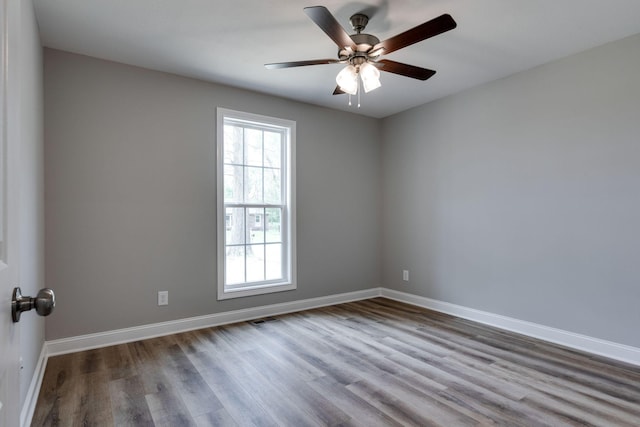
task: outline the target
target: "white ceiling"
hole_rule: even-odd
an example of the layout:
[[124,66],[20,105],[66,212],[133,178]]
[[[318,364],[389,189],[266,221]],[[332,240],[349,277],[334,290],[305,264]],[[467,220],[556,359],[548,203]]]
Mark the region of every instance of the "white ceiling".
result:
[[[252,90],[378,118],[387,116],[482,83],[490,81],[575,53],[640,32],[640,0],[458,0],[304,1],[271,0],[34,0],[43,45],[49,47]],[[366,31],[384,40],[444,13],[450,13],[459,25],[456,29],[389,54],[387,58],[438,71],[435,76],[425,82],[386,73],[381,76],[382,87],[362,96],[362,108],[348,107],[346,95],[332,96],[336,75],[343,66],[338,64],[271,70],[264,69],[263,63],[337,57],[337,47],[303,12],[303,6],[326,6],[351,35],[349,17],[358,11],[371,15]]]

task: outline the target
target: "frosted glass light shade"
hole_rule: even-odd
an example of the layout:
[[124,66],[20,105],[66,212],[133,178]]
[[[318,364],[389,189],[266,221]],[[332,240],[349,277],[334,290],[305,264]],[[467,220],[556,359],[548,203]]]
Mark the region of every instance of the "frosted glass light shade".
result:
[[380,74],[379,70],[373,65],[369,63],[365,63],[360,66],[360,74],[362,79],[365,92],[369,92],[381,86],[380,79],[379,81]]
[[354,95],[357,93],[358,85],[357,79],[358,75],[355,66],[349,65],[341,70],[336,77],[336,81],[341,90],[349,94]]

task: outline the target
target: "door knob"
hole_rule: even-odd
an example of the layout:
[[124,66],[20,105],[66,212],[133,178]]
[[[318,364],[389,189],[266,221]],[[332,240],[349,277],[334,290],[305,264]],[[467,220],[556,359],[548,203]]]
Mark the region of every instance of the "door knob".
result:
[[12,302],[12,316],[13,322],[19,322],[22,311],[28,311],[35,308],[38,315],[43,316],[49,315],[53,310],[55,306],[55,295],[52,289],[46,288],[40,290],[36,297],[22,296],[20,288],[16,287],[13,291]]

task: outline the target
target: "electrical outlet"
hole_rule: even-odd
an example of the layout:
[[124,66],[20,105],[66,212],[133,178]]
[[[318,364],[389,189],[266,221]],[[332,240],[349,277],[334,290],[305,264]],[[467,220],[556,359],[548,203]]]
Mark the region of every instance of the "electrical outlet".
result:
[[402,274],[403,281],[407,281],[408,283],[409,279],[409,271],[407,270],[403,270],[403,276]]
[[168,305],[168,291],[159,291],[158,294],[158,306],[167,305]]

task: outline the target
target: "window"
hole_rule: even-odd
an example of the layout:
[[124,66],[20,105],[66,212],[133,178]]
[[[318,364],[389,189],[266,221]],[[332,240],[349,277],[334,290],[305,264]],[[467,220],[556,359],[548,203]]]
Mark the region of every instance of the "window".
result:
[[296,289],[295,257],[295,122],[219,108],[217,114],[217,194],[218,240],[218,300],[287,290]]

